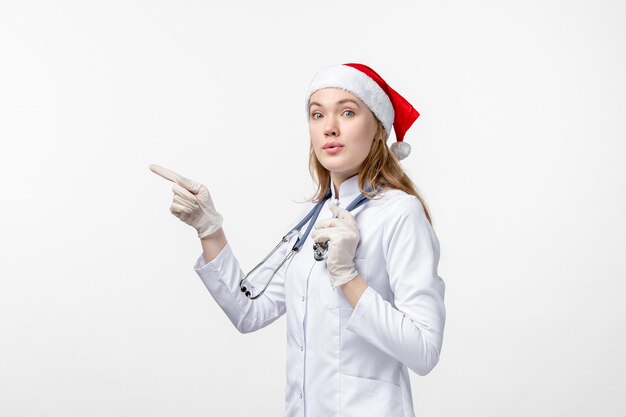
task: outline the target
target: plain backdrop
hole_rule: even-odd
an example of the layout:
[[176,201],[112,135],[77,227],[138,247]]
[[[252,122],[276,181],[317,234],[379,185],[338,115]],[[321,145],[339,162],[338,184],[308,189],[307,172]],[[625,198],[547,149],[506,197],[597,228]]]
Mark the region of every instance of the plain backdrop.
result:
[[307,168],[309,140],[303,94],[316,71],[328,65],[357,61],[371,66],[422,113],[405,137],[413,152],[402,164],[429,205],[441,247],[439,272],[446,284],[447,321],[440,364],[426,377],[410,374],[417,416],[626,416],[626,219],[626,4],[622,1],[403,1],[211,2],[209,1],[1,1],[0,15],[0,416],[278,416],[284,413],[286,318],[258,332],[242,336],[232,325],[191,268],[202,250],[195,231],[171,214],[172,184],[149,171],[148,164],[157,163],[206,185],[223,219],[226,235],[243,268],[248,272],[276,243],[314,188]]

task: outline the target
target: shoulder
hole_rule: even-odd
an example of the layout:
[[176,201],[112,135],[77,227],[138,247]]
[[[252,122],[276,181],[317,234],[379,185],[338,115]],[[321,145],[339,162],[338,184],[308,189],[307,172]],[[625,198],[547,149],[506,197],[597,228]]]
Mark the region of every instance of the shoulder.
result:
[[396,235],[400,235],[405,236],[409,239],[414,239],[418,236],[423,235],[433,235],[434,231],[426,213],[424,207],[418,197],[400,190],[387,190],[379,202],[377,209],[372,211],[373,216],[379,219],[383,224],[382,232],[386,239],[389,239]]
[[375,206],[381,215],[397,218],[400,217],[413,216],[425,213],[422,204],[417,197],[402,190],[394,189],[389,189],[380,193],[380,199],[374,199],[372,206]]
[[402,247],[408,250],[410,245],[416,245],[423,248],[432,245],[438,248],[439,244],[434,230],[426,214],[424,207],[419,199],[415,196],[399,190],[392,190],[381,203],[380,212],[376,215],[384,221],[383,232],[383,240],[387,245],[391,245],[395,242],[402,242]]

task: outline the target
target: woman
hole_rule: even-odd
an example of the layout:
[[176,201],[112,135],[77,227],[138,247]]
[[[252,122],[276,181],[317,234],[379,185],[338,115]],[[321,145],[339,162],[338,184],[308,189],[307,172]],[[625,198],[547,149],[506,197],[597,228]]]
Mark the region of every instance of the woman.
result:
[[[310,168],[317,180],[318,191],[287,230],[291,230],[319,202],[321,209],[312,232],[304,238],[306,226],[293,235],[247,281],[224,235],[221,216],[216,210],[206,187],[157,166],[151,166],[152,170],[175,182],[171,212],[198,230],[203,250],[194,267],[208,290],[238,330],[243,333],[259,330],[287,313],[287,361],[286,416],[414,416],[408,368],[421,376],[428,374],[439,361],[445,321],[444,282],[438,275],[439,242],[432,228],[430,216],[421,198],[397,161],[410,153],[410,146],[403,142],[404,133],[420,114],[370,68],[361,64],[343,64],[324,68],[315,75],[305,97],[310,137]],[[327,242],[326,259],[314,260],[311,246]],[[301,250],[281,264],[300,237],[305,240]],[[389,148],[385,144],[393,124],[397,141]],[[346,208],[362,194],[366,203],[351,210]],[[263,292],[264,284],[276,269],[276,273]]]

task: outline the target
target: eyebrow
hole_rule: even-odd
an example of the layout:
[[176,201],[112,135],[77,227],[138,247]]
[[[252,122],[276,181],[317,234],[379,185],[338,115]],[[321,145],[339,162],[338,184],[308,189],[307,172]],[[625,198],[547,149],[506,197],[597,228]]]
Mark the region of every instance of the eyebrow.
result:
[[[348,99],[343,99],[336,102],[336,104],[342,104],[347,102],[351,102],[355,104],[358,107],[360,107],[358,103],[355,101],[351,99],[347,98]],[[315,105],[320,106],[318,107],[323,107],[320,103],[316,102],[311,102],[309,108]]]

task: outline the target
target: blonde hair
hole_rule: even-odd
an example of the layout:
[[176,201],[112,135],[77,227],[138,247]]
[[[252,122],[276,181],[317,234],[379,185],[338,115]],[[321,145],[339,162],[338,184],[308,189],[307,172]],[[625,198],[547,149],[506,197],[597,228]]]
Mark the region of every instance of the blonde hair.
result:
[[[381,122],[373,115],[377,122],[377,129],[371,149],[361,166],[358,173],[358,181],[359,191],[371,200],[378,190],[399,189],[418,198],[424,209],[425,215],[432,226],[431,215],[424,200],[419,194],[415,185],[404,171],[399,162],[387,146],[385,138],[385,131]],[[307,201],[320,202],[329,191],[330,181],[330,172],[318,161],[311,142],[309,153],[309,171],[317,188],[316,193]],[[364,193],[364,183],[372,184],[372,192]]]

